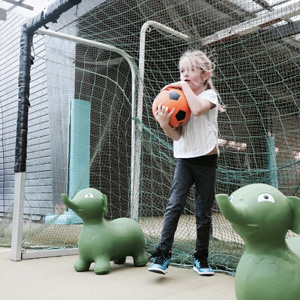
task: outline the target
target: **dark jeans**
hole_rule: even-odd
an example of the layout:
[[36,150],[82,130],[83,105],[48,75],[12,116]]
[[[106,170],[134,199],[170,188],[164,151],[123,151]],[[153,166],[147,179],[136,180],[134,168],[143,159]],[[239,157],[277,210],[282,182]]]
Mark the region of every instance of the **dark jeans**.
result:
[[165,212],[160,245],[158,248],[165,252],[171,250],[173,244],[175,232],[178,224],[179,218],[186,204],[186,200],[189,192],[193,184],[195,183],[195,211],[197,235],[195,251],[196,250],[203,256],[208,257],[209,240],[212,220],[211,212],[215,196],[215,189],[218,155],[209,155],[200,157],[184,159],[178,159],[176,165],[174,177],[170,192],[169,201]]

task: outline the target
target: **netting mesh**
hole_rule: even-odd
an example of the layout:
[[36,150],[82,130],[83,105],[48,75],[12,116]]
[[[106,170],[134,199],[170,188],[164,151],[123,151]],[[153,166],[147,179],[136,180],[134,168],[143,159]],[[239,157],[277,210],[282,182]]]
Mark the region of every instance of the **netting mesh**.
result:
[[[59,19],[55,30],[118,47],[128,54],[136,66],[137,77],[135,90],[136,100],[139,96],[138,87],[143,82],[142,115],[132,114],[132,71],[124,57],[115,52],[51,37],[34,37],[33,52],[36,59],[32,69],[30,124],[37,120],[37,125],[29,127],[28,157],[35,156],[34,163],[28,163],[25,196],[25,219],[23,248],[53,248],[76,247],[81,224],[58,223],[65,210],[59,195],[66,192],[71,198],[74,193],[87,185],[98,189],[108,196],[109,212],[106,218],[130,217],[132,210],[131,196],[132,170],[132,139],[133,119],[136,139],[141,141],[141,157],[133,166],[140,171],[139,181],[133,183],[139,186],[138,218],[146,237],[148,254],[152,252],[159,242],[164,210],[166,206],[175,164],[171,140],[167,138],[152,116],[152,102],[158,92],[168,83],[180,80],[177,65],[180,54],[188,48],[199,48],[206,51],[216,63],[214,82],[227,111],[219,115],[219,138],[220,153],[217,183],[217,193],[230,193],[247,184],[261,182],[278,187],[284,194],[300,196],[299,139],[299,115],[300,97],[299,92],[300,62],[299,45],[293,23],[283,22],[228,40],[217,39],[209,45],[203,44],[203,38],[247,20],[250,25],[257,15],[254,4],[240,8],[231,1],[155,1],[111,0],[98,4],[94,1],[85,1]],[[220,213],[215,204],[213,216],[213,230],[210,249],[210,262],[216,269],[234,272],[244,247],[243,242]],[[176,233],[172,261],[181,267],[190,265],[195,244],[194,193],[192,189]],[[138,75],[140,36],[142,25],[149,20],[156,21],[188,36],[188,42],[158,28],[149,27],[146,32],[144,72]],[[1,244],[9,244],[10,211],[3,219]],[[47,221],[46,209],[55,216]],[[72,157],[77,159],[78,164],[71,165]],[[299,19],[299,7],[294,17]],[[279,8],[278,13],[282,14],[285,8]],[[88,106],[87,114],[81,105]]]

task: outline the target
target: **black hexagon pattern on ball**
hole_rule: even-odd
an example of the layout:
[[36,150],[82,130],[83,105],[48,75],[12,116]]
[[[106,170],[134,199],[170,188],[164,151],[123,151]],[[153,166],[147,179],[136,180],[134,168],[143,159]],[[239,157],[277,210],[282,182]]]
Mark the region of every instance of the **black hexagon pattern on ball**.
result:
[[181,95],[175,91],[169,93],[169,98],[172,100],[176,100],[177,101],[180,97]]
[[186,112],[181,110],[179,110],[177,114],[175,116],[178,121],[184,120],[186,115]]

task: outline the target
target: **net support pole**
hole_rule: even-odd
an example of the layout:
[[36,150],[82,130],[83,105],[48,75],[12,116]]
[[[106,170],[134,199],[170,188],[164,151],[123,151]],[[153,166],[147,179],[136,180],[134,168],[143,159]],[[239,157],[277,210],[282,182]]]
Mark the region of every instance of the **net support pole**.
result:
[[19,89],[18,98],[18,111],[16,136],[15,159],[15,164],[14,168],[15,176],[14,203],[13,218],[12,238],[11,261],[17,261],[22,259],[22,234],[24,206],[25,184],[26,170],[27,148],[28,118],[28,112],[30,105],[29,100],[30,78],[31,66],[33,63],[33,59],[31,55],[31,48],[34,32],[39,28],[50,22],[55,23],[62,13],[79,4],[82,0],[56,0],[43,11],[34,17],[30,19],[23,25],[21,30],[20,49],[19,70],[18,85]]
[[140,180],[141,166],[140,168],[141,160],[142,131],[143,102],[144,92],[144,80],[145,58],[145,52],[146,34],[148,30],[152,27],[163,31],[179,38],[187,41],[190,39],[189,36],[173,29],[158,22],[150,20],[150,21],[145,22],[141,28],[140,35],[139,63],[139,81],[138,90],[137,109],[137,113],[136,132],[137,130],[135,145],[135,157],[133,162],[135,171],[134,178],[134,184],[132,192],[133,198],[131,206],[131,217],[137,220],[139,216],[139,206]]
[[13,215],[13,231],[11,243],[11,260],[16,261],[20,261],[22,258],[22,234],[23,222],[24,200],[24,194],[25,176],[25,172],[20,172],[15,174],[14,200]]

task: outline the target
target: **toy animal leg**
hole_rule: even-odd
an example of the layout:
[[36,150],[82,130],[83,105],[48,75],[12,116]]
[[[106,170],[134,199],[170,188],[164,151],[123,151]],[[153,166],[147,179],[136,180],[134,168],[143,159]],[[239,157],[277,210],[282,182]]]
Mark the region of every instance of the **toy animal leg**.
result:
[[110,259],[109,259],[105,257],[99,257],[101,258],[96,258],[95,263],[94,272],[99,275],[106,274],[110,272]]
[[90,267],[91,262],[84,260],[79,256],[79,257],[75,263],[74,265],[74,269],[79,272],[81,272],[88,271]]
[[114,260],[114,263],[117,264],[124,264],[126,260],[126,257],[124,257]]
[[139,266],[143,266],[147,264],[148,260],[144,251],[143,251],[139,253],[134,256],[133,255],[134,262],[134,266],[139,267]]

